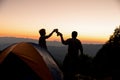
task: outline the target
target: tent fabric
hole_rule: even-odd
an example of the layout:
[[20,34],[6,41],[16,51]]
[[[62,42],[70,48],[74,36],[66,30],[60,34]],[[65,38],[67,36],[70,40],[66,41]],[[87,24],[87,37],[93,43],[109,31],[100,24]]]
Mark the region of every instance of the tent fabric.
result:
[[[33,43],[21,42],[22,43],[17,43],[10,46],[4,50],[2,52],[0,55],[0,67],[2,63],[6,60],[8,56],[12,54],[12,56],[14,55],[14,57],[12,57],[11,58],[11,59],[15,57],[16,57],[20,59],[19,62],[20,60],[22,61],[28,66],[30,67],[28,68],[32,68],[31,69],[39,78],[39,80],[62,80],[62,78],[63,76],[61,71],[56,63],[50,55],[51,54],[47,51],[43,49],[37,44]],[[8,62],[9,64],[10,59]],[[11,62],[13,63],[14,60]],[[18,64],[16,63],[14,63],[14,64]],[[8,66],[9,68],[9,65]]]
[[27,66],[25,62],[20,59],[20,58],[11,52],[10,53],[2,63],[1,65],[0,63],[0,80],[9,80],[7,79],[14,80],[43,80],[37,75],[36,74],[28,65]]

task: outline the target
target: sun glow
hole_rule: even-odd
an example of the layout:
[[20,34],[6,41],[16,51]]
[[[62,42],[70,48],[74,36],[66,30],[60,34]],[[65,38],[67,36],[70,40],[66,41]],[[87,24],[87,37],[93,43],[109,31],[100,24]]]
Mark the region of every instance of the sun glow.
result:
[[[87,43],[103,43],[107,41],[112,33],[116,27],[120,25],[120,15],[119,17],[120,12],[120,8],[119,3],[115,0],[70,0],[69,2],[66,0],[48,1],[50,0],[45,1],[37,0],[3,0],[0,4],[0,27],[1,31],[0,32],[0,36],[5,36],[20,37],[27,38],[38,39],[39,37],[39,32],[38,34],[39,29],[44,28],[46,29],[47,34],[49,34],[53,29],[58,28],[59,30],[63,35],[65,39],[70,38],[71,36],[71,32],[73,31],[77,31],[78,33],[78,37],[82,42]],[[60,41],[60,38],[55,34],[50,38],[49,37],[48,41]]]

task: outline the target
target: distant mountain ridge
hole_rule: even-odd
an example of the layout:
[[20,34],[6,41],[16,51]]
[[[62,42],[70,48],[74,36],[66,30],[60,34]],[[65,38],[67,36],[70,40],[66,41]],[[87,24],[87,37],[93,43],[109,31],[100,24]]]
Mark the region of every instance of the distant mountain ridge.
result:
[[37,40],[33,39],[26,38],[22,38],[10,37],[0,37],[0,43],[12,43],[25,42],[32,42],[37,43]]
[[[38,40],[36,39],[27,38],[23,38],[9,37],[0,37],[0,45],[2,43],[6,43],[4,44],[9,43],[10,44],[22,42],[29,42],[38,43]],[[50,46],[63,46],[60,42],[56,41],[47,41],[47,45]]]
[[[0,50],[2,50],[10,45],[14,43],[25,42],[30,42],[37,43],[38,45],[38,40],[34,39],[24,38],[8,37],[0,37]],[[67,52],[67,46],[63,45],[61,42],[55,41],[47,41],[47,45],[50,52],[55,55],[57,54],[58,55],[64,55],[64,57]],[[102,44],[83,44],[84,53],[90,55],[88,56],[92,56],[92,57],[96,55],[97,51],[101,48]]]

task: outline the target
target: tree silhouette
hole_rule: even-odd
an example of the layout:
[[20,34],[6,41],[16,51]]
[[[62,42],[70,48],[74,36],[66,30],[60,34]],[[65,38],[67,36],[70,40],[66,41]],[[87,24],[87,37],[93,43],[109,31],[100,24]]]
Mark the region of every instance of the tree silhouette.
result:
[[94,66],[95,67],[94,70],[94,74],[96,78],[101,78],[109,76],[112,76],[112,73],[120,73],[120,65],[119,67],[120,61],[120,26],[116,28],[115,29],[113,33],[110,37],[109,39],[102,47],[97,53],[93,60]]
[[111,35],[109,40],[108,43],[118,43],[119,45],[120,37],[120,26],[118,27],[114,30],[114,31],[113,35]]

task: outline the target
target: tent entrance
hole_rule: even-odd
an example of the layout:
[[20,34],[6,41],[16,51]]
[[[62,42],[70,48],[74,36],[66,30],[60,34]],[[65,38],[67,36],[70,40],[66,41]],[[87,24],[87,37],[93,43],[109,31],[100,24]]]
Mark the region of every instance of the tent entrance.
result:
[[13,80],[41,80],[35,72],[22,60],[16,55],[11,52],[9,55],[8,53],[8,55],[2,63],[1,65],[0,63],[0,78],[4,80],[10,79]]

